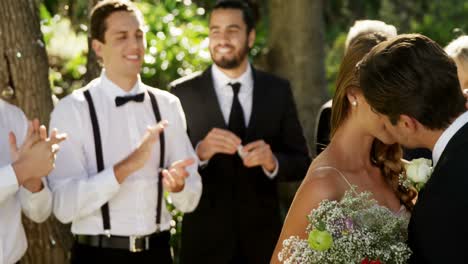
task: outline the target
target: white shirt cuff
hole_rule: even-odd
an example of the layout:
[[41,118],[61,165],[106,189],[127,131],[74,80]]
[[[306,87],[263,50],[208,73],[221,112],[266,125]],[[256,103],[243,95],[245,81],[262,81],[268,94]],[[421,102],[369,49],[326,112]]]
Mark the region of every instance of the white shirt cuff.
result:
[[275,163],[276,163],[275,170],[272,172],[270,172],[263,167],[262,166],[263,171],[267,177],[268,176],[270,179],[274,179],[278,173],[279,167],[279,163],[276,157],[274,155]]
[[36,222],[43,222],[48,218],[51,213],[52,209],[52,194],[49,189],[45,178],[42,179],[43,187],[39,192],[33,193],[27,189],[22,186],[20,189],[19,194],[20,199],[23,209],[24,213],[32,220]]
[[169,192],[169,197],[172,202],[176,207],[176,208],[184,213],[191,212],[195,209],[199,202],[201,196],[202,190],[202,185],[200,176],[196,169],[192,170],[191,174],[187,179],[186,177],[185,185],[183,190],[177,193],[173,193]]
[[21,195],[25,195],[23,196],[29,200],[36,199],[37,199],[47,192],[48,189],[47,184],[45,180],[45,178],[42,179],[43,188],[39,191],[34,193],[29,190],[23,186],[20,187],[20,191]]

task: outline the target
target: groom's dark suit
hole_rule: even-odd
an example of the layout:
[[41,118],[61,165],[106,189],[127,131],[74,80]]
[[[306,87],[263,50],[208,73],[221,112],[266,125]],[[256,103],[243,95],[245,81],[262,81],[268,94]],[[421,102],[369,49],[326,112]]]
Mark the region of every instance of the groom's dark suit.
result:
[[449,141],[438,162],[430,179],[420,193],[410,221],[409,230],[409,244],[413,252],[410,263],[419,264],[468,263],[468,145],[468,124],[465,124]]
[[[249,259],[251,263],[268,263],[279,235],[281,224],[277,188],[277,182],[287,180],[301,180],[305,175],[310,161],[303,132],[299,121],[289,82],[269,74],[252,69],[254,83],[252,113],[242,145],[262,139],[269,144],[279,163],[279,172],[273,180],[266,176],[261,167],[245,168],[237,155],[217,154],[211,158],[206,167],[200,168],[203,184],[203,193],[196,211],[184,215],[182,236],[181,263],[214,263],[219,264],[230,263],[240,255]],[[192,78],[173,82],[171,91],[180,98],[186,117],[189,136],[194,147],[205,137],[212,128],[228,129],[218,103],[210,67],[205,72]]]

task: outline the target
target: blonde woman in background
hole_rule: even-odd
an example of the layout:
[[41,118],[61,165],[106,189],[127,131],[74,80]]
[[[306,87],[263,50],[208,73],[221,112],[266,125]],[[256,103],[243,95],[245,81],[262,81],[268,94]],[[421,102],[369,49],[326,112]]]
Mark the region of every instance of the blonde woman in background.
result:
[[445,52],[454,60],[457,66],[457,74],[459,79],[460,85],[466,97],[468,93],[468,35],[463,35],[454,40],[445,48]]

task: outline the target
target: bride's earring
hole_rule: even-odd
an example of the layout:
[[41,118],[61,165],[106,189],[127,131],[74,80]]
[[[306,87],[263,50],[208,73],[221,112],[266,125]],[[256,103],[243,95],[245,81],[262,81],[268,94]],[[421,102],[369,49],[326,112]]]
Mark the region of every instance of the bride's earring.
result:
[[357,101],[352,101],[351,104],[354,108],[355,107],[357,106]]

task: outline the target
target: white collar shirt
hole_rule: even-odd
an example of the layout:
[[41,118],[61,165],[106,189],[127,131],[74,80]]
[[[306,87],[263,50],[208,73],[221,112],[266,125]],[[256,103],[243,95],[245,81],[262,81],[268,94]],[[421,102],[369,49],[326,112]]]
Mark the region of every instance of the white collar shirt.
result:
[[27,241],[21,219],[22,210],[27,217],[36,222],[40,222],[45,221],[50,214],[52,209],[52,195],[44,179],[44,187],[40,192],[32,193],[19,184],[17,178],[11,164],[12,163],[9,151],[8,135],[10,131],[14,133],[18,140],[18,147],[24,141],[27,131],[27,120],[22,111],[18,108],[0,99],[0,205],[0,263],[10,264],[18,261],[25,253],[27,246]]
[[[65,223],[72,222],[72,233],[92,235],[104,234],[101,206],[108,202],[110,215],[111,234],[120,236],[147,235],[156,231],[156,204],[160,146],[159,141],[155,144],[151,157],[144,167],[130,175],[119,185],[114,174],[113,166],[128,156],[139,144],[148,126],[156,123],[149,96],[145,93],[144,101],[140,103],[131,101],[120,107],[115,106],[115,97],[137,94],[148,90],[155,94],[162,118],[169,121],[168,127],[164,130],[166,146],[164,164],[166,168],[177,160],[192,158],[198,161],[186,132],[185,116],[178,98],[168,92],[152,88],[143,84],[139,79],[131,91],[127,93],[107,78],[104,71],[100,78],[95,79],[86,87],[76,91],[59,102],[52,113],[50,127],[68,133],[68,139],[62,143],[59,156],[56,161],[56,167],[49,176],[49,182],[54,194],[54,213],[60,221]],[[187,212],[194,210],[198,203],[202,190],[201,178],[197,171],[198,162],[186,168],[190,174],[186,179],[184,190],[178,193],[170,193],[168,198],[180,211]],[[93,133],[88,106],[83,94],[85,89],[89,89],[96,110],[100,131],[105,169],[97,174],[96,156]],[[172,218],[163,201],[161,220],[161,230],[168,230]]]
[[440,158],[448,143],[456,133],[457,132],[467,123],[468,123],[468,112],[465,112],[457,118],[455,120],[442,134],[436,142],[432,153],[433,159],[434,167],[436,166]]
[[250,64],[248,66],[246,71],[239,77],[234,79],[229,77],[220,70],[214,63],[212,67],[212,72],[214,87],[224,120],[227,125],[229,121],[230,110],[231,111],[234,93],[232,87],[228,84],[237,82],[241,84],[240,89],[238,95],[239,101],[243,110],[246,128],[248,126],[251,115],[252,110],[253,94],[253,84],[254,86],[253,76]]

